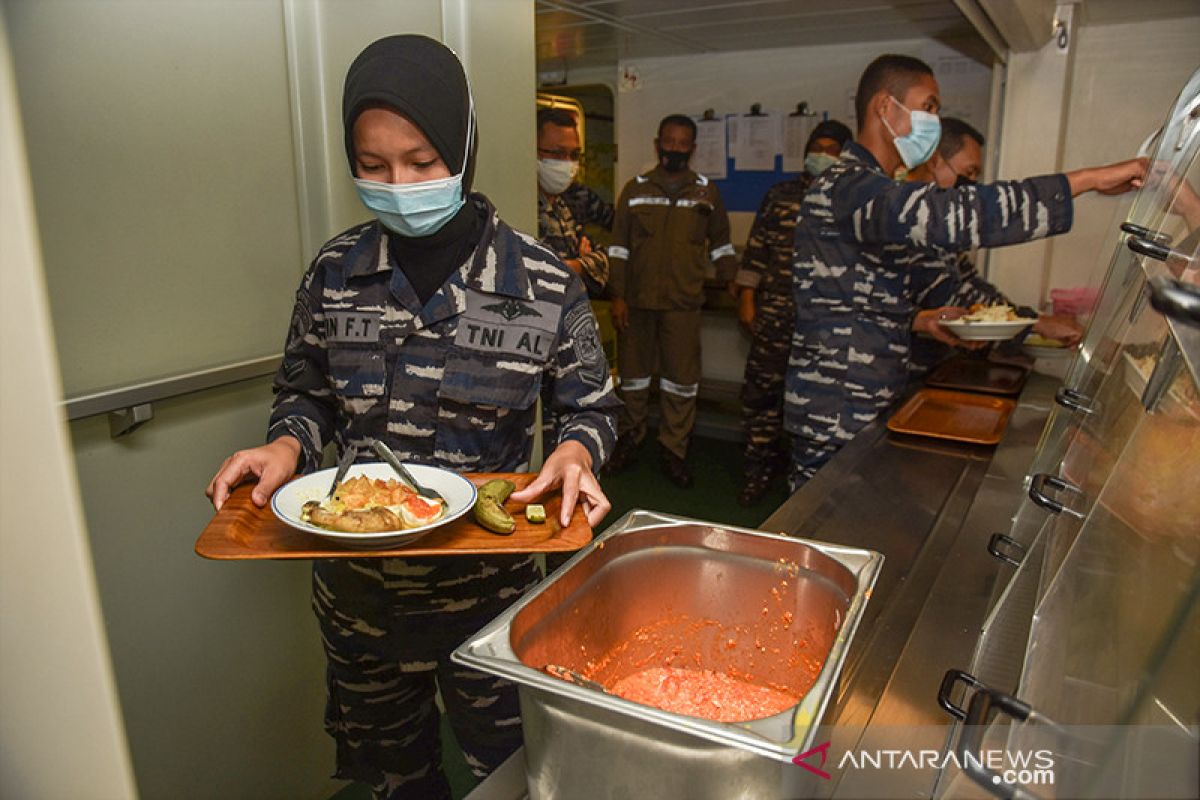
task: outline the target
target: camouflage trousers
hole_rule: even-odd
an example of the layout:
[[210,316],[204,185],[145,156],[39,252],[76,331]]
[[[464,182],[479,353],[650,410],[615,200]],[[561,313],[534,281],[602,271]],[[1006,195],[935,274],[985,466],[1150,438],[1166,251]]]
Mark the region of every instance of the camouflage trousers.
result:
[[741,396],[743,423],[746,440],[744,452],[744,475],[747,480],[767,478],[779,471],[779,466],[786,463],[789,456],[789,437],[783,427],[783,406],[786,374],[792,336],[795,326],[795,305],[791,295],[763,294],[757,298],[752,341],[747,359]]
[[788,477],[788,489],[793,493],[798,490],[814,476],[816,472],[833,457],[844,443],[839,441],[823,442],[800,435],[792,435],[792,456],[791,467]]
[[483,779],[523,743],[516,687],[507,681],[450,663],[449,654],[535,584],[539,576],[532,558],[518,556],[488,558],[365,559],[314,561],[312,604],[317,617],[327,660],[326,730],[336,740],[337,777],[370,785],[376,800],[449,800],[451,790],[441,766],[440,714],[434,698],[439,691],[453,732],[474,775]]

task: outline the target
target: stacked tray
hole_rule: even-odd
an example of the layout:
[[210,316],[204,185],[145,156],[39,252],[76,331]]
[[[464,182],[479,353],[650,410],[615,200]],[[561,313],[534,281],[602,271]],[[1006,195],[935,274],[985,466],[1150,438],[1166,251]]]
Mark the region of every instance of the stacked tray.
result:
[[888,428],[894,432],[985,445],[995,445],[1001,440],[1009,418],[1016,406],[1016,401],[1000,395],[1016,395],[1021,391],[1028,376],[1028,369],[1019,365],[969,357],[959,357],[942,363],[931,372],[926,381],[928,387],[917,391],[888,421]]

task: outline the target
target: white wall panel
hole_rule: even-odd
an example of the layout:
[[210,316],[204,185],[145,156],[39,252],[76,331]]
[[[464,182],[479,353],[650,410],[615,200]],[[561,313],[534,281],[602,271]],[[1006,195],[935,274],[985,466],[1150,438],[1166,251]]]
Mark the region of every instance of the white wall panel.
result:
[[0,384],[0,436],[5,456],[0,467],[0,665],[0,796],[15,798],[133,798],[136,794],[79,496],[65,427],[55,410],[60,386],[5,25],[0,13],[0,226],[0,359],[5,377]]

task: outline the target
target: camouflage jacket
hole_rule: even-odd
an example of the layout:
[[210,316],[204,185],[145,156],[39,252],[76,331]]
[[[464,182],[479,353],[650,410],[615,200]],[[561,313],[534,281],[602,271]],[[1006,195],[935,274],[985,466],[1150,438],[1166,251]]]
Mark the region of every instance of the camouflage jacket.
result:
[[914,305],[913,276],[936,265],[941,269],[954,252],[1017,243],[1065,232],[1072,224],[1073,204],[1067,179],[1061,174],[954,189],[940,189],[928,183],[896,183],[881,170],[873,155],[856,143],[849,143],[840,160],[814,179],[802,204],[796,234],[793,273],[797,316],[785,398],[788,430],[805,436],[846,440],[876,417],[905,387]]
[[968,307],[974,304],[995,305],[1012,304],[1008,297],[979,274],[970,250],[946,255],[943,268],[932,270],[928,280],[916,282],[914,301],[919,308],[933,308],[949,305]]
[[595,190],[584,184],[577,182],[573,182],[561,193],[560,197],[571,210],[574,217],[580,226],[595,225],[606,230],[612,230],[615,209],[613,204],[604,200]]
[[635,177],[626,184],[618,201],[611,245],[608,250],[611,271],[610,290],[613,297],[622,298],[633,308],[653,310],[700,310],[704,301],[704,283],[709,265],[715,261],[718,279],[726,283],[733,278],[737,266],[728,217],[718,191],[705,177],[687,170],[677,178],[657,167],[649,172]]
[[795,228],[802,200],[813,177],[805,173],[799,177],[775,184],[768,190],[761,203],[749,233],[741,267],[734,280],[740,286],[754,288],[759,294],[784,295],[790,302],[792,291],[792,262]]
[[277,375],[268,440],[290,433],[303,444],[302,471],[316,470],[325,444],[336,439],[339,452],[372,436],[385,440],[403,460],[465,472],[522,471],[529,466],[535,427],[535,402],[543,388],[550,402],[544,412],[556,417],[559,440],[579,440],[592,455],[594,470],[601,468],[614,442],[617,399],[582,282],[545,248],[501,222],[482,194],[471,197],[489,216],[480,241],[467,261],[423,307],[401,269],[391,262],[384,229],[374,220],[335,236],[319,252],[301,282],[282,364]]
[[538,198],[538,239],[553,251],[561,260],[576,259],[581,260],[583,281],[590,297],[602,298],[609,279],[609,266],[607,254],[598,249],[580,256],[580,240],[583,235],[582,226],[576,219],[572,210],[561,195],[548,198],[539,191]]

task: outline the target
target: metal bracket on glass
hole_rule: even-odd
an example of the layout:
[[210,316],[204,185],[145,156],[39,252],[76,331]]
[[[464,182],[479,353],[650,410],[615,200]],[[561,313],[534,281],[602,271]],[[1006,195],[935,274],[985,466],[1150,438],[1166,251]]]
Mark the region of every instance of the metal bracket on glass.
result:
[[1083,493],[1081,488],[1057,476],[1046,473],[1039,473],[1032,477],[1028,493],[1030,498],[1035,504],[1056,514],[1065,512],[1069,515],[1081,520],[1085,518],[1085,514],[1070,508],[1046,494],[1047,487],[1079,494]]
[[1149,280],[1150,299],[1151,305],[1162,314],[1175,320],[1195,325],[1200,325],[1200,289],[1163,276],[1157,276]]
[[1098,405],[1090,398],[1078,391],[1065,386],[1059,388],[1055,396],[1055,403],[1069,410],[1079,412],[1089,416],[1098,410]]
[[992,710],[1006,714],[1015,721],[1022,722],[1040,717],[1028,704],[1008,694],[984,688],[977,691],[970,702],[956,752],[962,769],[977,784],[996,797],[1006,800],[1038,800],[1038,796],[1004,780],[1001,774],[990,769],[982,749],[982,739]]
[[[1021,566],[1026,548],[1018,541],[1002,533],[996,533],[989,539],[987,550],[992,556],[1013,566]],[[1015,552],[1011,555],[1004,551],[1004,546]]]
[[939,706],[951,716],[959,720],[965,720],[968,712],[953,703],[950,697],[955,685],[960,682],[970,689],[985,690],[985,686],[972,675],[961,670],[951,669],[944,674],[937,696]]
[[131,433],[153,418],[154,414],[152,403],[144,403],[133,406],[108,412],[108,418],[111,438],[117,438]]
[[1122,231],[1138,238],[1161,244],[1169,244],[1171,241],[1171,235],[1158,231],[1154,231],[1146,227],[1130,222],[1125,222],[1119,227]]
[[1173,256],[1187,260],[1186,255],[1173,250],[1169,245],[1136,236],[1131,236],[1126,241],[1128,248],[1136,253],[1164,263]]

